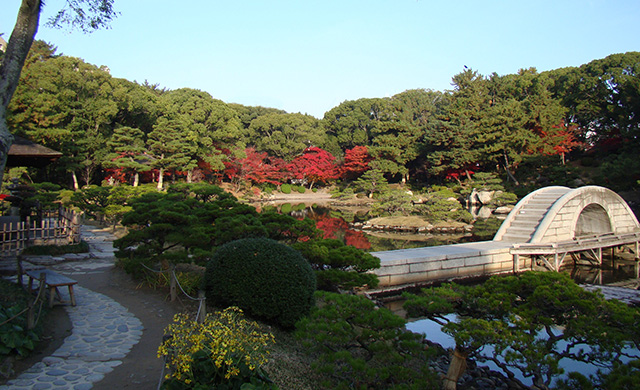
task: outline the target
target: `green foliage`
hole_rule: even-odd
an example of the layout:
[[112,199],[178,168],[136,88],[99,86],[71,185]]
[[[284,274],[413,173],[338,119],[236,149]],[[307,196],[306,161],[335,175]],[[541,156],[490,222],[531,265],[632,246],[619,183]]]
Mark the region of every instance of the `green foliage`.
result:
[[258,152],[267,152],[270,156],[282,158],[287,161],[291,161],[296,156],[301,154],[310,144],[320,146],[324,143],[325,134],[317,119],[309,115],[305,115],[298,113],[291,114],[273,113],[268,113],[252,120],[246,134],[246,139],[253,144]]
[[383,192],[378,195],[378,201],[372,204],[369,215],[373,217],[401,215],[409,215],[413,213],[415,209],[413,202],[415,198],[405,190],[401,189],[390,189]]
[[555,387],[559,390],[570,390],[574,389],[589,390],[601,389],[604,390],[612,389],[621,390],[636,390],[640,389],[640,360],[636,359],[626,363],[615,362],[611,368],[606,370],[599,370],[596,375],[590,375],[589,378],[580,373],[574,372],[570,373],[567,379],[559,380]]
[[314,369],[329,374],[332,378],[331,383],[321,383],[323,389],[425,389],[438,387],[436,375],[428,369],[428,360],[433,356],[420,344],[423,337],[405,330],[405,320],[385,308],[376,308],[373,302],[364,297],[355,295],[345,295],[318,291],[316,295],[319,302],[310,315],[296,324],[296,336],[302,340],[305,346],[318,354]]
[[292,186],[290,184],[284,183],[286,184],[282,184],[280,188],[282,193],[286,194],[290,194],[292,190]]
[[266,237],[278,241],[292,244],[301,240],[313,239],[319,237],[322,232],[316,228],[316,223],[311,219],[307,218],[300,220],[289,215],[281,214],[274,211],[264,211],[258,215],[258,219],[267,232]]
[[284,327],[292,327],[295,322],[308,313],[314,302],[313,296],[316,286],[316,275],[300,253],[288,246],[266,238],[249,238],[231,242],[218,248],[207,265],[204,284],[208,300],[222,306],[236,305],[246,310],[252,315],[278,324]]
[[504,221],[497,218],[488,218],[484,219],[477,219],[473,224],[473,230],[472,232],[474,236],[483,241],[487,240],[491,240],[495,235],[499,229],[503,222]]
[[[443,327],[444,331],[454,337],[457,349],[470,354],[480,361],[491,361],[507,372],[517,369],[537,387],[548,387],[563,370],[559,365],[560,360],[566,358],[603,366],[610,366],[624,357],[623,347],[638,344],[639,339],[635,328],[640,321],[640,312],[616,300],[606,301],[601,294],[586,291],[572,281],[567,275],[553,272],[527,272],[516,276],[493,277],[481,285],[466,287],[453,284],[437,289],[423,290],[423,296],[407,295],[406,308],[411,316],[421,316],[436,317],[446,313],[456,312],[463,317],[457,322],[450,322]],[[588,349],[574,348],[579,345],[587,345]]]
[[84,188],[74,193],[71,199],[71,204],[84,212],[86,216],[99,220],[104,215],[104,211],[109,204],[109,196],[112,188],[93,185]]
[[315,238],[319,233],[311,219],[298,220],[290,216],[267,211],[259,214],[254,207],[240,203],[237,199],[219,187],[206,184],[196,184],[182,184],[171,186],[167,193],[149,192],[128,201],[131,209],[122,219],[122,224],[128,228],[127,235],[115,241],[114,245],[118,250],[115,255],[120,259],[119,264],[129,272],[136,272],[141,263],[148,265],[168,261],[169,263],[194,262],[204,265],[216,247],[237,239],[252,237],[267,237],[279,241],[293,243],[302,238]]
[[341,240],[329,239],[316,239],[296,243],[292,246],[302,253],[316,273],[318,289],[329,291],[348,290],[364,287],[372,288],[378,286],[378,277],[369,271],[380,268],[380,260],[368,253],[354,247],[346,245]]
[[0,278],[0,356],[12,355],[27,356],[35,347],[40,340],[40,335],[42,331],[41,325],[42,320],[35,329],[27,330],[27,320],[26,309],[31,296],[16,284]]
[[299,193],[304,194],[306,192],[306,188],[302,186],[295,186],[295,190]]
[[28,246],[22,251],[22,255],[48,255],[55,256],[68,253],[85,253],[89,252],[89,246],[87,242],[83,241],[77,244],[59,245],[48,245]]
[[[17,305],[8,307],[4,306],[0,307],[0,336],[0,355],[17,354],[21,356],[26,356],[34,349],[39,338],[35,331],[27,329],[26,324],[26,315],[23,311],[23,306]],[[14,317],[14,319],[6,323],[4,322]]]
[[600,167],[600,174],[596,178],[596,182],[601,185],[605,186],[614,190],[621,191],[637,188],[637,181],[640,176],[640,163],[637,150],[633,150],[614,154],[605,158]]
[[35,189],[35,193],[32,199],[30,200],[37,201],[42,209],[57,209],[59,206],[60,195],[61,187],[57,184],[46,182],[42,182],[40,183],[33,183],[32,186]]
[[422,200],[422,203],[417,205],[412,213],[417,214],[422,216],[432,223],[436,223],[444,221],[460,221],[468,223],[473,219],[468,211],[463,209],[459,201],[456,200],[455,195],[450,188],[434,186],[425,196]]
[[177,314],[174,318],[174,322],[165,329],[165,335],[169,336],[158,349],[158,357],[164,356],[167,368],[171,369],[168,379],[164,381],[162,388],[167,390],[208,389],[244,390],[253,389],[277,390],[261,367],[266,363],[269,352],[268,347],[275,342],[272,334],[259,331],[257,323],[245,319],[240,309],[232,307],[206,317],[203,323],[192,322],[185,314]]
[[360,176],[354,183],[354,191],[359,192],[364,192],[367,196],[372,197],[376,194],[384,193],[388,188],[388,183],[382,171],[377,169],[370,169]]

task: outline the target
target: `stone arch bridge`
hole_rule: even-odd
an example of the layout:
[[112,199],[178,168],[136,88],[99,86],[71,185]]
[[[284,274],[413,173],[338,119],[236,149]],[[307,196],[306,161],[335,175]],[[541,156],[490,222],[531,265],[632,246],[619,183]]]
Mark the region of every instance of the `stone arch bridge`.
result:
[[375,271],[381,281],[377,291],[391,290],[440,281],[486,276],[494,274],[517,272],[534,267],[539,264],[553,271],[559,271],[566,259],[570,258],[577,262],[583,257],[597,265],[602,264],[602,249],[631,245],[636,258],[635,271],[638,277],[638,257],[640,237],[640,223],[628,205],[618,194],[604,187],[587,186],[574,189],[557,186],[538,189],[520,200],[504,221],[492,241],[390,251],[371,253],[381,259],[381,268]]

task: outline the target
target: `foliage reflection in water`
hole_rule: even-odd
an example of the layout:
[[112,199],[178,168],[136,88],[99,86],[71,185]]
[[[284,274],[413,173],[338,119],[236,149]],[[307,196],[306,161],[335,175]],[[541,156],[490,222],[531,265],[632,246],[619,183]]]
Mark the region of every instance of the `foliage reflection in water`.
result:
[[266,210],[275,210],[284,214],[288,214],[301,219],[306,217],[315,221],[317,228],[324,232],[324,238],[338,239],[347,244],[363,250],[372,252],[454,244],[462,242],[477,241],[486,237],[492,238],[497,228],[495,223],[483,224],[483,236],[473,236],[469,234],[436,234],[414,233],[381,232],[367,231],[352,228],[351,223],[364,221],[366,217],[366,211],[351,212],[336,210],[326,206],[310,205],[302,203],[296,204],[284,203],[276,206],[264,205],[259,209]]

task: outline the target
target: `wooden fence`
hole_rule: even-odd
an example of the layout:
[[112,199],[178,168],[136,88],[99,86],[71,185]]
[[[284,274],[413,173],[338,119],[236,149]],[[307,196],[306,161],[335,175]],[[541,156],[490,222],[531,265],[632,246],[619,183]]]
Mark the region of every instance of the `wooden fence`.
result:
[[57,210],[46,210],[30,216],[26,221],[21,221],[17,218],[13,220],[6,221],[0,224],[0,256],[14,256],[19,254],[25,247],[33,245],[57,245],[74,244],[80,242],[80,229],[79,216],[73,211],[62,207]]

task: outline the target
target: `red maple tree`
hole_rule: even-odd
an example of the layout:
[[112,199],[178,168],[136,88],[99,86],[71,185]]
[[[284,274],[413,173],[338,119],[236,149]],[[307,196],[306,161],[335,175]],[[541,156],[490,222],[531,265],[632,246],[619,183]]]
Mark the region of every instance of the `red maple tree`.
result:
[[543,146],[547,151],[546,153],[550,155],[560,155],[563,166],[565,163],[565,155],[576,148],[583,147],[584,143],[580,142],[577,138],[578,126],[574,125],[568,125],[563,121],[558,125],[552,126],[549,131],[540,130],[539,134],[542,140]]
[[271,157],[265,152],[258,152],[253,148],[245,149],[246,158],[234,159],[230,162],[226,164],[225,175],[231,180],[237,177],[243,180],[249,181],[255,184],[270,183],[270,184],[279,185],[287,179],[287,173],[284,168],[286,164],[283,159]]
[[352,180],[357,178],[369,169],[368,163],[373,159],[369,154],[366,146],[356,146],[351,149],[347,149],[345,152],[344,162],[340,168],[341,177]]
[[293,178],[301,180],[305,179],[310,183],[309,188],[312,188],[316,182],[326,183],[331,180],[335,179],[339,177],[339,170],[335,163],[335,157],[330,153],[318,147],[309,147],[303,151],[303,154],[295,158],[287,167]]

